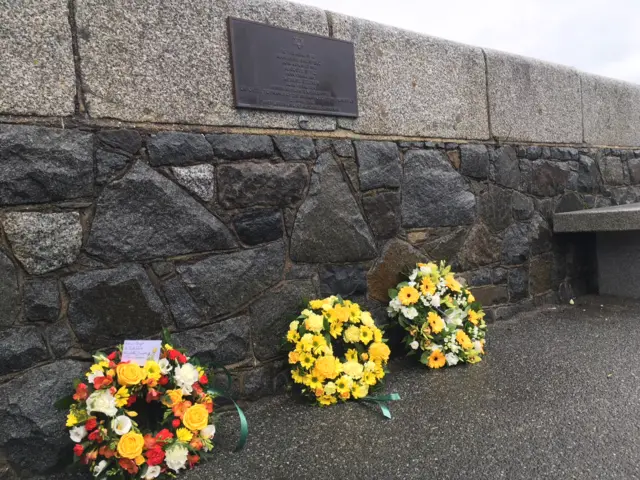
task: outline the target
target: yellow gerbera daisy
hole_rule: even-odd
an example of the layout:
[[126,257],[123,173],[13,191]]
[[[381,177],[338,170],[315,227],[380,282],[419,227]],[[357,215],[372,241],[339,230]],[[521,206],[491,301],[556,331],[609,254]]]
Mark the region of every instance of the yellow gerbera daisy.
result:
[[363,381],[368,385],[372,386],[376,384],[377,383],[377,379],[374,373],[372,372],[365,372],[363,375]]
[[463,331],[459,329],[456,333],[456,339],[457,341],[465,351],[473,348],[473,344],[470,339],[468,335]]
[[414,287],[408,286],[404,286],[406,287],[402,287],[398,294],[398,297],[401,303],[406,306],[415,304],[419,298],[419,292]]
[[435,284],[430,277],[423,277],[420,287],[423,294],[424,295],[432,295],[434,294],[436,290],[436,286]]
[[351,394],[355,400],[356,399],[366,397],[368,393],[369,387],[366,383],[354,383],[354,384],[351,390]]
[[430,327],[434,334],[438,334],[443,330],[445,325],[444,322],[440,316],[433,312],[429,312],[427,318]]
[[470,322],[475,325],[478,325],[479,321],[484,317],[484,312],[477,312],[473,310],[469,310],[468,313],[468,317]]
[[428,365],[430,368],[437,369],[441,368],[445,365],[446,361],[445,355],[439,350],[434,350],[429,357],[428,361]]
[[323,353],[327,345],[325,338],[321,335],[314,335],[313,339],[312,340],[312,351],[315,355],[319,355]]
[[448,288],[454,292],[459,293],[461,292],[461,284],[454,278],[453,274],[448,274],[445,278],[445,284]]

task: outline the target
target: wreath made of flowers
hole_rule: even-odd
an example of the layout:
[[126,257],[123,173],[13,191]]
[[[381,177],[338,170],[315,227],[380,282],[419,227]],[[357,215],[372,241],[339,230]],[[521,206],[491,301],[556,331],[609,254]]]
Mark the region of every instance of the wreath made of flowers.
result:
[[290,324],[285,343],[289,350],[288,359],[291,369],[291,377],[304,396],[322,406],[326,406],[351,399],[362,399],[381,387],[390,353],[381,329],[377,327],[370,313],[362,310],[358,304],[337,296],[329,297],[310,301],[299,317]]
[[87,465],[94,477],[101,479],[120,478],[151,479],[174,478],[181,470],[194,467],[213,447],[212,440],[215,433],[213,394],[204,391],[209,381],[204,369],[195,358],[191,358],[169,344],[163,344],[159,361],[149,360],[143,365],[122,361],[122,346],[109,354],[99,353],[93,356],[95,362],[86,374],[86,381],[76,381],[66,425],[73,443],[74,459]]
[[460,363],[478,363],[484,353],[486,328],[482,307],[475,299],[471,292],[456,279],[449,266],[442,261],[439,266],[433,263],[418,263],[409,275],[407,281],[399,283],[395,289],[389,290],[390,301],[388,308],[389,315],[397,320],[399,324],[406,332],[404,343],[410,354],[420,354],[419,361],[430,368],[435,369]]

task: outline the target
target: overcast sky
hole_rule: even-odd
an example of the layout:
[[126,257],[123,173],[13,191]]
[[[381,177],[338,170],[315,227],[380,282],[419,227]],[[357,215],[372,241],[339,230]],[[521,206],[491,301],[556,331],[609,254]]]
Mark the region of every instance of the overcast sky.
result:
[[585,71],[633,82],[640,83],[640,0],[296,0],[294,1],[407,29],[464,43],[506,51],[572,66]]

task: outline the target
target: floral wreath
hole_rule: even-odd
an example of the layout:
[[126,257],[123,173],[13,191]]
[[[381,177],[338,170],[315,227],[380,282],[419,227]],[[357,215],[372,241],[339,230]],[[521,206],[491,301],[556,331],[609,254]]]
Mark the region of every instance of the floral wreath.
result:
[[294,383],[299,386],[303,395],[322,406],[326,406],[351,399],[365,399],[369,393],[378,389],[385,374],[390,351],[382,332],[375,324],[370,312],[362,311],[358,304],[337,296],[332,296],[310,301],[299,317],[290,324],[285,344],[289,350],[288,359],[291,369],[291,376]]
[[484,353],[486,325],[480,303],[476,301],[472,293],[457,280],[445,262],[441,262],[439,267],[433,263],[418,263],[409,276],[409,281],[399,283],[395,289],[389,290],[390,301],[388,308],[389,315],[396,318],[400,325],[407,333],[404,342],[411,355],[422,351],[419,359],[421,363],[435,369],[460,363],[478,363]]
[[203,390],[209,381],[204,369],[196,359],[187,357],[183,352],[166,343],[162,348],[159,361],[149,360],[142,366],[134,362],[122,362],[122,346],[107,355],[100,353],[93,356],[95,362],[86,374],[86,381],[76,381],[66,424],[73,442],[74,460],[89,466],[93,476],[99,479],[118,478],[154,479],[173,478],[183,469],[192,468],[213,448],[212,440],[215,433],[213,418],[215,392],[207,392]]

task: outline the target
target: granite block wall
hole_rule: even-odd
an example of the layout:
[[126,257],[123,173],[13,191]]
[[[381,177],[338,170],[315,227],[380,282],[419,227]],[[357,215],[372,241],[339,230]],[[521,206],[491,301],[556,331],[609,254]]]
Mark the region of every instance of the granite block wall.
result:
[[[248,399],[280,391],[285,383],[284,364],[278,349],[280,338],[303,300],[320,295],[339,294],[362,303],[383,324],[388,289],[398,281],[398,272],[423,259],[449,260],[486,307],[489,321],[500,320],[538,304],[565,300],[594,288],[592,237],[552,236],[551,216],[554,212],[633,202],[640,198],[640,151],[528,145],[332,139],[319,137],[155,131],[140,129],[61,128],[0,124],[0,430],[10,433],[0,439],[3,454],[13,466],[44,472],[55,466],[65,433],[53,419],[57,414],[41,405],[62,395],[96,349],[114,346],[126,338],[156,338],[164,326],[174,332],[175,341],[204,359],[224,363],[233,371],[235,395]],[[34,462],[24,452],[36,442],[49,452]]]

